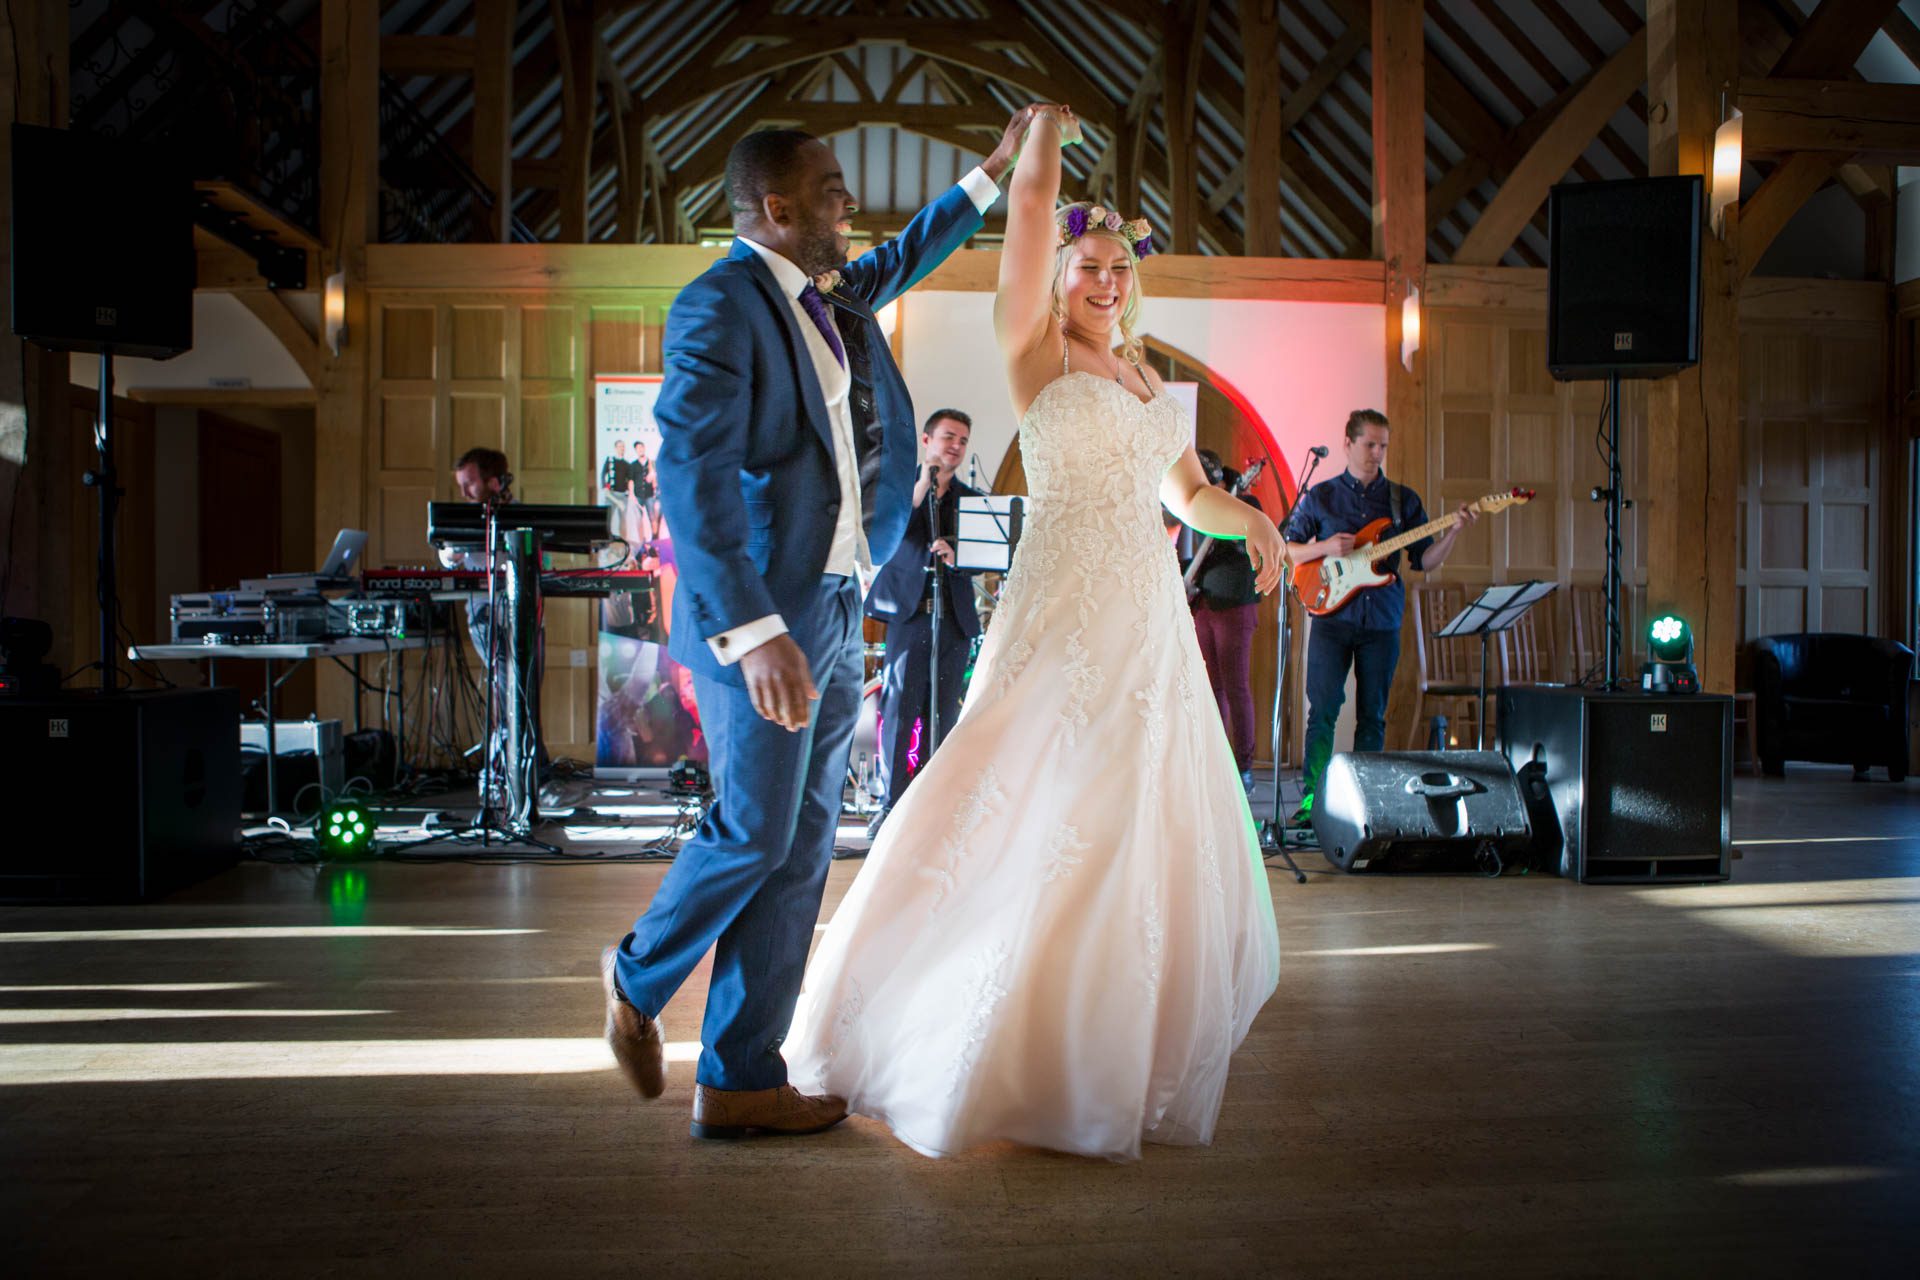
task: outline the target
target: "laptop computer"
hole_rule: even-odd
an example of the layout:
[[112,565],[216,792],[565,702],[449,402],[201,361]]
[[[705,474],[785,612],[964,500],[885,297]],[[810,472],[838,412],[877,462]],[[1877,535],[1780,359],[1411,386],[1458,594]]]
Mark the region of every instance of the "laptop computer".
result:
[[242,589],[281,592],[292,590],[316,590],[323,586],[348,585],[357,571],[368,537],[365,530],[341,529],[337,533],[329,553],[319,570],[312,572],[286,572],[272,573],[265,578],[244,580]]

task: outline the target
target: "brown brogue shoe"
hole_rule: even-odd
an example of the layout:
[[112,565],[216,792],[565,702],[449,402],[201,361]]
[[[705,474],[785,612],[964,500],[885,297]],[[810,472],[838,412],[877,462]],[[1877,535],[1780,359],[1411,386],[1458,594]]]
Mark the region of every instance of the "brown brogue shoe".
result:
[[738,1139],[753,1135],[790,1136],[818,1133],[835,1126],[848,1115],[845,1101],[836,1097],[818,1097],[802,1094],[787,1083],[772,1089],[749,1091],[722,1090],[696,1085],[691,1134],[701,1139]]
[[623,1073],[644,1098],[657,1098],[664,1092],[666,1075],[664,1039],[657,1019],[646,1016],[628,1002],[618,990],[614,974],[617,948],[608,947],[602,957],[603,984],[606,1000],[605,1036]]

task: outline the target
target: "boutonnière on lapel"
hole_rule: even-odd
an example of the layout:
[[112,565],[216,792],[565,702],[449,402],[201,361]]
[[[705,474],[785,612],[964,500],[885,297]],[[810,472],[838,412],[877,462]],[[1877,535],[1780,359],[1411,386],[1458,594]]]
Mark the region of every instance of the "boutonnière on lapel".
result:
[[813,283],[817,290],[824,295],[833,295],[842,281],[842,273],[837,270],[832,270],[813,278]]

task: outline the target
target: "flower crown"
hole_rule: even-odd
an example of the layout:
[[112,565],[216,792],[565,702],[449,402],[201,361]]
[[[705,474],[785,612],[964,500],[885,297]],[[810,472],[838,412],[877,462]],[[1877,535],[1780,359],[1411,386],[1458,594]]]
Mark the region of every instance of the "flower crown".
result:
[[1058,235],[1057,244],[1063,247],[1091,230],[1101,229],[1118,234],[1130,245],[1136,257],[1143,258],[1156,251],[1152,241],[1153,228],[1144,217],[1129,221],[1122,219],[1118,213],[1097,205],[1089,207],[1077,204],[1068,207],[1057,218]]

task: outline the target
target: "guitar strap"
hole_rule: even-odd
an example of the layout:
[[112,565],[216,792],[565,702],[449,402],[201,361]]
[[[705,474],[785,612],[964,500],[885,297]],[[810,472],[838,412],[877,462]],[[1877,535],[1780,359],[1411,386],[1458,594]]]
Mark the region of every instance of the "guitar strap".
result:
[[[1388,478],[1390,519],[1392,528],[1392,533],[1396,535],[1404,531],[1403,506],[1403,497],[1404,487]],[[1390,571],[1398,570],[1401,555],[1397,551],[1390,559],[1387,566]]]

